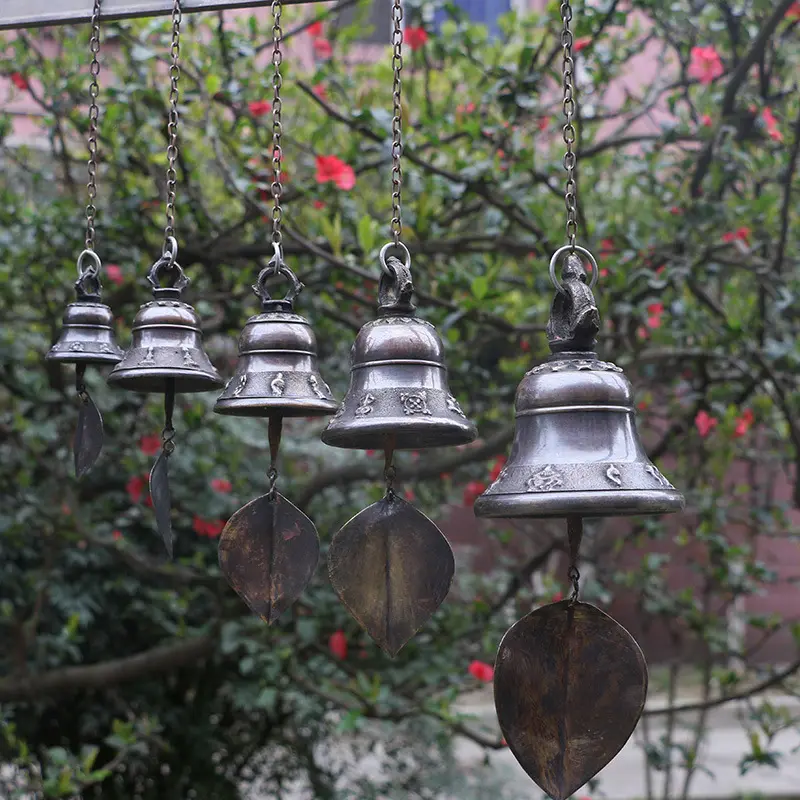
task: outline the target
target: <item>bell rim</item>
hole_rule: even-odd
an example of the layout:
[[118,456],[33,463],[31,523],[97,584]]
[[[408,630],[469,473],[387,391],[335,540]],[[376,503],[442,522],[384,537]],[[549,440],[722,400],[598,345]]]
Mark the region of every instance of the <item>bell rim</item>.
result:
[[339,403],[333,400],[310,400],[306,398],[290,398],[255,397],[251,398],[221,398],[214,404],[213,412],[225,416],[235,416],[255,418],[262,417],[267,417],[277,414],[286,417],[293,417],[316,416],[322,417],[334,414],[339,407]]
[[124,351],[120,350],[119,353],[85,353],[50,351],[45,355],[45,360],[50,362],[71,364],[92,364],[105,365],[118,364],[124,356]]
[[[356,430],[351,423],[346,426],[339,424],[329,425],[321,434],[322,442],[329,446],[351,450],[379,450],[384,448],[387,435],[396,435],[394,450],[417,450],[464,445],[475,441],[478,435],[477,426],[468,420],[442,419],[417,419],[413,421],[414,431],[408,418],[400,417],[385,417],[370,423],[359,422]],[[445,434],[444,441],[433,443],[428,441],[437,435]],[[420,436],[425,437],[421,440],[413,439]]]
[[223,386],[225,382],[216,372],[200,371],[196,369],[166,368],[149,368],[145,370],[138,368],[126,368],[122,369],[114,368],[107,379],[110,384],[117,384],[121,387],[134,392],[145,393],[158,393],[164,390],[151,388],[150,384],[155,381],[171,379],[175,381],[175,391],[180,394],[197,393],[212,391]]
[[484,494],[478,497],[473,505],[476,517],[489,518],[561,518],[569,516],[594,517],[641,516],[674,513],[684,510],[686,505],[684,496],[678,490],[664,489],[633,489],[625,490],[555,491],[543,493],[508,493]]

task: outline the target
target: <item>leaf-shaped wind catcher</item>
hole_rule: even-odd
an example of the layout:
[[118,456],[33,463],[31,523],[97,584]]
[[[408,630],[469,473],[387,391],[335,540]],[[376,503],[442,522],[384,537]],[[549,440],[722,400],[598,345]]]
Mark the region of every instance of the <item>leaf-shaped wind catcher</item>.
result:
[[440,606],[449,591],[455,569],[453,552],[446,538],[431,520],[409,503],[390,492],[384,498],[358,513],[336,533],[329,548],[329,576],[334,589],[351,614],[378,645],[390,656],[395,656]]
[[515,624],[503,637],[496,660],[494,688],[496,709],[501,729],[511,751],[530,777],[555,800],[566,800],[613,759],[629,739],[641,717],[647,692],[648,674],[642,651],[629,632],[610,617],[592,605],[567,600],[534,610]]
[[80,478],[89,472],[101,453],[103,445],[103,424],[101,415],[96,405],[88,393],[83,391],[80,397],[80,404],[73,448],[76,477]]
[[170,451],[162,448],[152,467],[149,479],[150,494],[156,518],[157,526],[170,559],[173,559],[173,535],[171,523],[171,499],[168,464]]

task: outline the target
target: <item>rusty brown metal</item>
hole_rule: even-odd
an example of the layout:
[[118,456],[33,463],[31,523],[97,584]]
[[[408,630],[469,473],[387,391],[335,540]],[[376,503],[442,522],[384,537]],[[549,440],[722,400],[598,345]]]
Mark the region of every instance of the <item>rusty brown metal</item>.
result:
[[296,601],[311,579],[318,563],[320,547],[316,528],[307,516],[277,491],[253,500],[232,515],[222,532],[219,545],[219,561],[221,569],[230,584],[252,611],[269,624],[273,623],[286,609]]
[[393,658],[426,622],[441,604],[449,591],[455,569],[454,557],[449,543],[437,526],[421,512],[390,491],[384,498],[361,511],[340,529],[334,537],[329,548],[329,575],[333,587],[351,614],[378,645]]
[[506,633],[499,647],[495,670],[494,693],[499,723],[510,750],[535,783],[555,800],[566,800],[613,759],[631,736],[644,708],[648,682],[647,666],[641,650],[629,632],[610,617],[592,605],[567,600],[534,610],[518,622]]

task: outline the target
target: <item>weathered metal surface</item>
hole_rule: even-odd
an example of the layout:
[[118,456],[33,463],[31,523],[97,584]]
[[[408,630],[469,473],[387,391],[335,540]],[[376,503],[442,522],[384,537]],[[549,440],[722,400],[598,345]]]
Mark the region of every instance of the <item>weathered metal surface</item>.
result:
[[273,623],[286,609],[296,601],[311,579],[318,563],[320,548],[316,527],[308,517],[278,492],[274,492],[273,497],[265,495],[253,500],[235,513],[228,521],[221,535],[219,546],[219,561],[221,569],[230,584],[252,611],[269,624]]
[[157,524],[157,528],[165,546],[169,558],[173,559],[173,533],[171,523],[171,498],[168,463],[170,454],[167,450],[162,449],[152,467],[149,478],[149,489]]
[[380,450],[386,447],[387,438],[391,436],[395,449],[415,449],[463,444],[474,441],[478,430],[467,418],[456,399],[450,392],[443,344],[433,325],[415,316],[411,297],[413,289],[409,267],[390,257],[387,264],[393,271],[391,279],[382,273],[379,294],[380,302],[377,319],[366,323],[359,332],[352,349],[350,385],[342,404],[322,435],[323,442],[336,447]]
[[88,393],[84,391],[80,397],[80,404],[73,448],[76,477],[80,478],[89,472],[101,453],[103,445],[103,424],[101,415],[96,405]]
[[566,800],[614,758],[632,734],[644,708],[648,682],[647,667],[641,650],[631,635],[608,615],[587,603],[565,601],[539,608],[516,623],[505,635],[498,650],[494,681],[495,704],[501,729],[511,751],[535,783],[556,800]]
[[516,429],[509,460],[495,482],[474,503],[475,514],[482,517],[548,517],[577,516],[588,517],[667,513],[681,510],[685,504],[681,494],[647,457],[636,428],[633,388],[618,366],[598,359],[593,349],[599,325],[597,307],[578,256],[568,256],[548,325],[548,336],[553,356],[527,373],[516,393]]
[[434,523],[409,503],[392,493],[355,515],[334,537],[328,553],[330,580],[339,597],[352,615],[376,643],[390,656],[395,656],[440,606],[449,591],[455,569],[454,557],[448,541]]
[[[0,4],[0,30],[51,25],[84,23],[91,20],[93,0],[3,0]],[[172,11],[173,0],[103,0],[101,20],[106,20],[167,15]],[[267,7],[271,5],[271,0],[183,0],[181,6],[184,13]],[[301,4],[315,0],[282,0],[284,5]]]

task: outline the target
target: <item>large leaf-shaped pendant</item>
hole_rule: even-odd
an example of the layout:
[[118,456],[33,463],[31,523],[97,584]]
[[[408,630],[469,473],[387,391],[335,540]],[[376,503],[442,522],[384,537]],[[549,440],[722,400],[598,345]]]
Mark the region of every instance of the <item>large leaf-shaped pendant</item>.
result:
[[219,545],[219,561],[221,569],[230,584],[252,611],[270,625],[291,605],[296,601],[311,579],[318,563],[320,547],[316,528],[308,517],[279,493],[275,492],[273,498],[265,495],[253,500],[232,515],[222,532]]
[[351,614],[382,649],[394,657],[425,623],[444,600],[450,588],[455,568],[453,553],[448,541],[432,521],[406,501],[392,494],[373,504],[356,515],[334,536],[329,549],[329,575],[333,587]]
[[631,635],[613,619],[592,605],[567,601],[541,607],[520,620],[506,633],[499,647],[495,670],[495,703],[500,726],[511,751],[531,778],[555,800],[565,800],[595,775],[617,755],[632,734],[644,708],[648,679],[646,663],[640,648]]
[[89,395],[84,391],[81,398],[79,409],[77,426],[73,444],[75,471],[77,477],[81,478],[88,473],[101,453],[103,445],[103,423],[99,410]]

